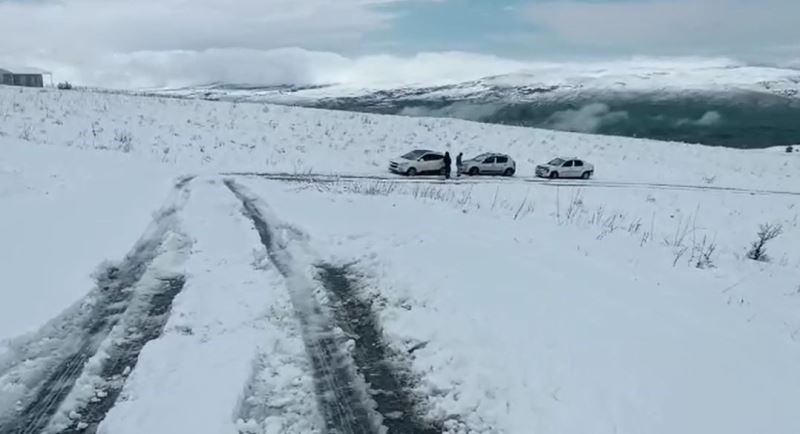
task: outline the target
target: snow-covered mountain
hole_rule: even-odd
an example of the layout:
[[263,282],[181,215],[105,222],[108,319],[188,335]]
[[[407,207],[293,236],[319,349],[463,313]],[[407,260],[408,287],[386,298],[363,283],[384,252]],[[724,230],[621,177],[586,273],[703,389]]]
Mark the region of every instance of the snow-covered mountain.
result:
[[[796,403],[800,398],[800,289],[799,154],[780,148],[744,150],[540,130],[455,120],[375,115],[283,106],[0,87],[0,432],[151,434],[317,434],[326,432],[483,434],[639,433],[794,433],[800,431]],[[415,146],[473,154],[485,151],[508,152],[518,160],[517,178],[412,179],[387,175],[387,160]],[[593,180],[541,181],[530,176],[536,163],[561,154],[581,156],[598,166]]]
[[800,70],[784,68],[730,64],[688,65],[682,66],[671,63],[661,66],[650,63],[640,65],[632,63],[623,65],[556,65],[462,82],[412,83],[381,82],[379,78],[368,84],[351,83],[310,85],[293,85],[261,87],[257,85],[240,85],[220,83],[192,88],[164,90],[165,94],[214,97],[239,100],[293,103],[312,103],[327,99],[354,98],[433,100],[470,100],[516,102],[536,101],[546,98],[569,98],[581,93],[628,92],[652,93],[689,92],[725,92],[732,91],[764,93],[782,97],[800,97]]
[[415,83],[400,84],[379,81],[367,85],[350,83],[307,86],[269,86],[215,84],[192,88],[150,91],[162,95],[243,102],[264,102],[375,113],[458,118],[485,122],[634,137],[640,137],[746,148],[773,146],[800,143],[800,127],[796,121],[800,113],[800,71],[794,69],[730,64],[690,65],[627,64],[623,65],[570,66],[559,65],[463,82]]

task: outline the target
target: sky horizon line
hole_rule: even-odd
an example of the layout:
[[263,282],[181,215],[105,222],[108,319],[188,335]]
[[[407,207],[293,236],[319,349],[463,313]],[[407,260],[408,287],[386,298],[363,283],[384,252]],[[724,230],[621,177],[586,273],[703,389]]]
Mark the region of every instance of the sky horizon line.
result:
[[[225,81],[233,73],[220,64],[235,65],[253,75],[255,66],[275,70],[268,75],[304,74],[303,62],[316,69],[348,60],[385,58],[389,64],[408,63],[427,53],[453,59],[462,67],[471,66],[457,59],[482,57],[482,64],[493,58],[499,71],[515,64],[537,62],[596,62],[636,58],[708,59],[727,58],[751,64],[800,67],[800,29],[794,17],[800,16],[800,2],[791,0],[683,0],[234,0],[39,0],[0,0],[0,26],[5,32],[0,49],[0,65],[38,66],[72,81],[133,87],[161,73],[163,81],[175,81],[195,74]],[[314,55],[279,54],[281,47],[301,47]],[[235,54],[249,52],[259,59],[254,65]],[[438,69],[452,70],[455,75],[461,73],[455,67],[436,65]],[[196,73],[186,68],[204,68]]]

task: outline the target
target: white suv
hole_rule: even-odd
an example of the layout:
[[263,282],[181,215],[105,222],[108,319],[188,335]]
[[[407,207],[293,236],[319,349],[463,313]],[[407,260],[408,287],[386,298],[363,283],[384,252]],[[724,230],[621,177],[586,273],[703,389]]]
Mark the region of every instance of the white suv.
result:
[[590,163],[584,161],[573,157],[574,158],[556,158],[545,164],[536,166],[536,176],[548,178],[578,178],[589,179],[594,173],[594,166]]
[[410,152],[390,161],[389,168],[389,172],[412,176],[426,174],[434,174],[438,175],[442,173],[444,168],[444,154],[428,150],[414,150]]
[[464,173],[473,176],[478,175],[491,174],[507,176],[513,176],[516,170],[516,163],[512,158],[505,154],[493,153],[484,153],[467,160],[463,160],[461,165],[457,168],[459,173]]

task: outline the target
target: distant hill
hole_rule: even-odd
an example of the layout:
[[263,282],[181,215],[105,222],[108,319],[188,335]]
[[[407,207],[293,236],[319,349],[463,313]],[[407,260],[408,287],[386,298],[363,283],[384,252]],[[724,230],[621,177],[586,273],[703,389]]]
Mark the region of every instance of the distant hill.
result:
[[800,143],[800,70],[759,66],[735,66],[728,65],[690,68],[636,69],[547,69],[490,77],[459,83],[419,83],[398,85],[350,84],[260,86],[256,85],[219,83],[189,88],[148,91],[160,95],[245,102],[263,102],[373,113],[456,118],[491,123],[684,142],[739,148],[759,148]]

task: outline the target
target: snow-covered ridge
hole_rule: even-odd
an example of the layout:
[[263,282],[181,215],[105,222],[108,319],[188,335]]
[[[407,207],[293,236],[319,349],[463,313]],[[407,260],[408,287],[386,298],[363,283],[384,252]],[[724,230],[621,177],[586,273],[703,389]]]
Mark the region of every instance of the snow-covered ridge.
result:
[[518,161],[518,175],[532,175],[535,165],[559,155],[575,155],[594,162],[599,180],[661,182],[785,190],[797,190],[800,177],[800,160],[777,149],[746,151],[646,140],[609,137],[484,124],[458,120],[373,115],[280,106],[134,96],[76,91],[36,90],[0,87],[0,136],[40,144],[86,149],[114,150],[167,164],[182,172],[259,171],[302,173],[386,174],[389,159],[414,148],[421,147],[471,155],[488,151],[509,153]]
[[[146,90],[145,94],[197,99],[286,104],[358,112],[453,118],[500,124],[543,128],[547,129],[686,142],[748,149],[800,143],[800,132],[796,120],[800,113],[800,71],[793,69],[733,64],[708,64],[684,65],[631,63],[627,64],[566,65],[541,65],[508,73],[464,80],[428,80],[401,82],[395,80],[349,81],[324,84],[302,84],[266,86],[218,83],[198,87]],[[712,122],[700,121],[705,116],[711,116]]]
[[795,69],[731,64],[690,66],[647,64],[639,65],[634,63],[618,65],[545,65],[516,72],[457,82],[416,82],[408,83],[386,82],[359,83],[351,82],[310,85],[267,86],[226,84],[222,83],[177,89],[150,90],[156,94],[285,103],[309,103],[326,99],[349,98],[380,98],[434,100],[442,99],[499,100],[511,102],[540,100],[544,98],[563,98],[581,92],[593,93],[614,92],[664,93],[675,92],[755,92],[790,98],[800,97],[800,71]]

